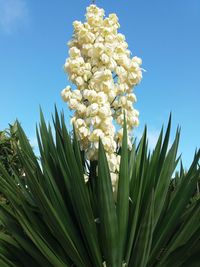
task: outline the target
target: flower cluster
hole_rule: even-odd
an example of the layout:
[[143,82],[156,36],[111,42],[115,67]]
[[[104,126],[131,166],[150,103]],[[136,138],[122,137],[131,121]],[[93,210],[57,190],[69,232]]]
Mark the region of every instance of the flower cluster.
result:
[[136,97],[132,89],[139,83],[142,77],[142,72],[140,66],[142,62],[140,58],[136,57],[131,58],[125,36],[118,32],[119,24],[116,14],[111,14],[104,19],[104,10],[99,8],[95,5],[91,5],[87,8],[86,19],[85,23],[77,21],[73,22],[74,30],[73,38],[69,43],[69,57],[66,61],[64,67],[71,81],[77,88],[73,90],[69,85],[61,93],[64,101],[68,102],[69,108],[75,111],[72,120],[79,137],[82,149],[85,150],[88,160],[97,160],[99,138],[101,138],[103,144],[106,152],[111,173],[114,185],[116,182],[120,159],[116,153],[117,147],[121,145],[123,132],[124,113],[127,121],[127,128],[129,135],[129,146],[131,146],[130,135],[133,128],[139,124],[138,118],[139,114],[137,110],[132,107],[136,101]]

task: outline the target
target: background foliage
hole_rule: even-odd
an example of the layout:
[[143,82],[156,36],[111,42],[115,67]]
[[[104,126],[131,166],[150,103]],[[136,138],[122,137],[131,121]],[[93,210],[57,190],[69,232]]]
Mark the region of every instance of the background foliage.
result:
[[6,129],[2,131],[0,131],[0,160],[10,175],[12,175],[14,171],[15,172],[19,173],[22,166],[18,156],[17,151],[19,148],[19,140],[17,136],[17,131],[18,127],[16,122],[12,125],[10,124],[8,129]]
[[[19,159],[19,157],[17,151],[19,148],[19,140],[17,136],[17,131],[18,127],[16,121],[14,124],[10,124],[8,129],[6,129],[2,131],[0,131],[0,161],[7,171],[11,177],[15,173],[19,174],[18,175],[22,174],[22,165]],[[0,193],[0,201],[1,201],[5,200],[1,193]],[[1,188],[0,187],[0,192],[1,192]]]

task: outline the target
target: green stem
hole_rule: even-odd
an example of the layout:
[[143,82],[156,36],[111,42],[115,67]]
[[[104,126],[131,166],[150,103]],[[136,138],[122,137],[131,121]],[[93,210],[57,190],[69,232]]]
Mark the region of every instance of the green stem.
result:
[[97,178],[96,177],[97,175],[96,170],[98,162],[96,161],[90,161],[90,168],[89,179]]

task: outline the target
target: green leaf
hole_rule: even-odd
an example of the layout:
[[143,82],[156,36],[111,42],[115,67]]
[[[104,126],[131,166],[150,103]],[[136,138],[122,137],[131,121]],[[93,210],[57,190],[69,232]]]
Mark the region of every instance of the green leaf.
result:
[[118,221],[119,237],[119,256],[120,262],[122,265],[125,250],[125,246],[127,238],[127,230],[129,211],[129,183],[130,183],[128,171],[128,155],[127,134],[127,130],[126,121],[124,117],[123,135],[120,166],[119,175],[118,187],[117,196],[117,217]]
[[190,169],[182,181],[177,189],[177,190],[171,203],[166,214],[162,219],[162,220],[157,226],[155,229],[155,232],[153,240],[153,248],[151,256],[152,261],[153,260],[159,252],[160,248],[165,246],[168,240],[173,234],[173,232],[177,224],[179,223],[180,217],[186,207],[186,206],[191,198],[196,186],[197,180],[200,174],[200,170],[197,171],[196,168],[198,161],[200,157],[200,152],[198,152],[198,153],[195,157],[192,165]]
[[154,226],[154,192],[152,191],[151,197],[148,201],[148,203],[147,208],[144,214],[144,216],[141,220],[141,225],[140,225],[136,240],[131,256],[130,260],[129,265],[135,267],[143,267],[147,266],[147,264],[151,247],[153,234]]
[[180,133],[181,132],[177,131],[176,137],[174,142],[170,150],[167,155],[166,159],[163,162],[163,166],[157,181],[157,183],[155,191],[155,222],[156,224],[158,220],[164,205],[166,197],[170,183],[172,175],[176,167],[177,163],[176,158],[179,140]]
[[116,210],[113,194],[110,173],[107,161],[105,152],[101,141],[100,139],[99,146],[99,153],[98,157],[99,161],[98,166],[98,194],[99,212],[100,226],[102,238],[104,240],[103,249],[106,262],[106,265],[110,267],[116,267],[120,266],[118,256],[119,249],[118,248],[119,244],[118,233],[118,226]]
[[125,261],[128,266],[130,258],[133,245],[136,233],[136,229],[137,229],[140,211],[142,198],[143,189],[144,181],[145,178],[143,174],[144,172],[144,168],[146,148],[146,140],[147,130],[145,126],[145,129],[137,151],[137,157],[134,162],[131,163],[134,164],[133,169],[133,174],[131,182],[130,195],[131,201],[134,201],[135,205],[135,207],[134,211],[130,214],[129,223],[130,227],[129,228],[129,233],[130,231],[129,237],[127,241],[127,246],[125,260]]

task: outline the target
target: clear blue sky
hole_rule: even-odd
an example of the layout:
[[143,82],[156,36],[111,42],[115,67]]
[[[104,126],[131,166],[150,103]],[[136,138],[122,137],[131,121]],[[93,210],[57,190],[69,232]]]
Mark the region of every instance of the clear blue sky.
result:
[[[183,160],[186,166],[191,162],[196,147],[200,147],[200,57],[200,0],[194,0],[150,0],[128,0],[97,0],[97,5],[104,8],[107,14],[111,12],[116,12],[120,20],[121,27],[120,31],[126,35],[130,49],[134,55],[140,56],[143,60],[143,66],[147,71],[144,75],[143,81],[135,90],[138,100],[137,107],[140,112],[140,126],[135,134],[140,135],[145,123],[148,124],[150,143],[153,144],[163,123],[166,125],[170,111],[173,115],[173,134],[177,125],[181,126],[182,130],[180,146],[180,150],[183,154]],[[67,78],[63,71],[63,65],[68,52],[66,44],[72,34],[72,21],[77,20],[83,20],[86,8],[90,1],[84,0],[41,0],[0,0],[0,110],[0,129],[4,128],[17,117],[24,127],[27,134],[33,143],[35,139],[35,125],[39,118],[39,105],[41,105],[47,119],[49,119],[56,103],[59,109],[64,108],[68,117],[68,112],[60,97],[60,92],[68,83]]]

